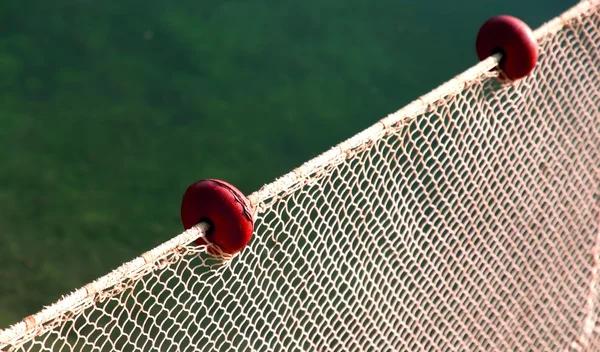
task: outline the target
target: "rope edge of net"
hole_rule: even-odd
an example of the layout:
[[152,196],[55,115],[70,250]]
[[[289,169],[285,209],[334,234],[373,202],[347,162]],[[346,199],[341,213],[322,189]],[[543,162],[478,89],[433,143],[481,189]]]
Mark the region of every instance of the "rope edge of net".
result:
[[[461,92],[466,88],[480,81],[499,76],[489,71],[500,63],[501,56],[497,54],[482,61],[395,112],[382,119],[375,124],[318,156],[304,163],[292,171],[280,177],[248,196],[255,213],[260,212],[266,206],[323,177],[329,169],[336,166],[355,155],[370,148],[378,140],[411,122],[419,116],[433,109]],[[83,310],[92,305],[100,294],[121,283],[144,275],[151,271],[160,260],[172,254],[179,252],[182,247],[202,236],[208,228],[208,224],[200,224],[124,264],[114,270],[77,290],[38,312],[27,317],[5,329],[0,329],[0,348],[20,345],[51,329],[53,320]],[[600,0],[584,0],[539,27],[534,33],[539,45],[580,17],[589,17],[590,13],[600,8]]]

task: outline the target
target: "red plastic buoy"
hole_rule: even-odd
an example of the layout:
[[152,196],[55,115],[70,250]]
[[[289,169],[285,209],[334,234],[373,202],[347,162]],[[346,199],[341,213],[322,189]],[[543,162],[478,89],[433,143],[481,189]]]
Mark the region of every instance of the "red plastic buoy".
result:
[[[243,249],[250,241],[253,231],[253,220],[249,201],[237,188],[226,182],[214,179],[207,179],[195,183],[188,187],[183,197],[181,208],[181,217],[183,225],[186,230],[203,221],[208,221],[212,225],[205,237],[211,243],[217,245],[224,253],[233,254]],[[195,241],[199,245],[207,244],[202,237]]]
[[532,30],[529,26],[518,18],[506,15],[501,15],[492,18],[485,22],[481,27],[478,33],[476,41],[476,49],[479,59],[483,60],[499,52],[503,54],[500,63],[500,67],[509,79],[513,80],[517,80],[528,75],[533,71],[538,59],[538,46]]

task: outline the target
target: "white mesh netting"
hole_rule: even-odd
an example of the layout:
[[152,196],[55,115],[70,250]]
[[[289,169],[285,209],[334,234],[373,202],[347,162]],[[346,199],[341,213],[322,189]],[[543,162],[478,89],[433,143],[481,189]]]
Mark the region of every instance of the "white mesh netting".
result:
[[0,351],[274,351],[485,350],[600,350],[598,277],[600,217],[600,3],[584,2],[536,31],[542,53],[534,73],[518,83],[501,83],[490,69],[497,64],[498,57],[488,59],[423,98],[249,197],[255,208],[255,234],[249,246],[227,263],[217,262],[191,241],[203,233],[203,223],[38,313],[0,333]]

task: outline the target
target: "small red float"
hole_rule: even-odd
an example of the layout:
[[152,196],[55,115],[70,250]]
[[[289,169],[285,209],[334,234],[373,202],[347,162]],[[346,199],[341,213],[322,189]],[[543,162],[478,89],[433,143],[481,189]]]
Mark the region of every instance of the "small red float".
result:
[[237,188],[226,182],[214,179],[207,179],[195,183],[188,187],[183,197],[181,208],[181,217],[183,225],[186,230],[203,221],[209,222],[210,227],[205,236],[196,240],[197,245],[207,245],[207,241],[217,246],[224,252],[231,255],[243,249],[250,241],[253,231],[253,220],[250,203],[247,199]]
[[513,80],[517,80],[526,76],[532,72],[537,62],[538,56],[538,45],[532,30],[528,25],[519,19],[508,15],[502,15],[491,18],[482,25],[478,33],[476,41],[476,49],[479,59],[483,60],[497,53],[501,53],[502,57],[499,66],[509,79]]

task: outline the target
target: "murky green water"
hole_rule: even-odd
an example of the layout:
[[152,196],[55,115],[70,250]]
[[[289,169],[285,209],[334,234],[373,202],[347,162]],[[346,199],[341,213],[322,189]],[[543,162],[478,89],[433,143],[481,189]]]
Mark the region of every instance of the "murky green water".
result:
[[202,178],[219,178],[232,182],[247,194],[372,124],[477,62],[473,42],[479,26],[489,17],[503,12],[520,17],[535,28],[577,2],[573,1],[399,1],[377,0],[181,1],[4,0],[0,4],[0,327],[5,327],[181,231],[179,205],[183,191],[191,183]]

